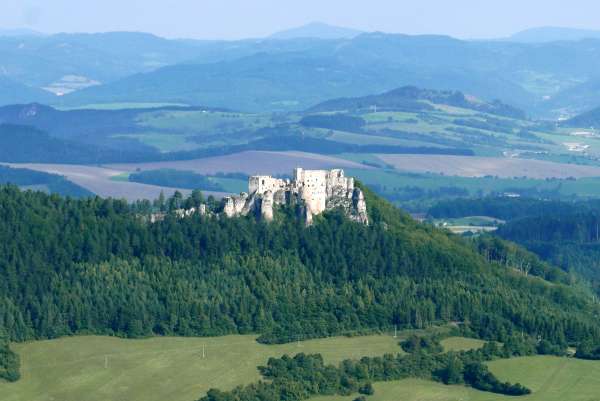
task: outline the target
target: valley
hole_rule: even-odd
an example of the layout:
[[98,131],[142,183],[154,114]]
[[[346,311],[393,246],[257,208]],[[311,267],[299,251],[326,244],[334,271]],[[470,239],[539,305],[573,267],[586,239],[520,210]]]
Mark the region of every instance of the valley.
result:
[[[0,108],[0,118],[7,124],[31,125],[41,132],[30,132],[7,125],[1,128],[16,135],[27,136],[28,148],[8,153],[0,159],[15,166],[30,167],[34,170],[56,173],[98,195],[120,197],[131,200],[156,197],[162,191],[169,195],[176,190],[185,193],[187,189],[168,183],[153,187],[119,178],[136,171],[173,170],[215,177],[219,174],[284,174],[299,166],[307,168],[346,168],[400,206],[421,198],[423,194],[411,193],[413,187],[440,192],[436,197],[451,196],[450,187],[457,193],[515,193],[520,195],[550,193],[557,197],[596,197],[600,195],[590,183],[600,178],[600,140],[594,129],[527,119],[516,109],[500,103],[486,103],[458,92],[426,90],[413,87],[405,87],[377,95],[354,98],[332,99],[305,111],[279,114],[234,112],[215,109],[159,104],[145,108],[130,108],[144,105],[114,105],[108,108],[59,110],[39,105]],[[47,153],[60,146],[69,148],[65,157],[57,158]],[[238,192],[239,184],[230,183],[217,192]]]
[[[504,4],[499,8],[438,4],[366,5],[351,28],[316,22],[289,29],[288,18],[307,19],[303,9],[326,13],[329,4],[267,4],[261,0],[250,6],[145,3],[142,14],[128,3],[107,1],[85,7],[92,19],[70,6],[57,34],[34,26],[56,19],[45,4],[26,5],[16,18],[10,6],[0,20],[0,401],[593,401],[600,389],[600,30],[541,27],[506,35],[532,15],[541,18],[554,5]],[[502,21],[503,36],[468,36],[468,30]],[[158,7],[162,10],[152,26],[166,37],[137,31]],[[381,31],[382,9],[395,27],[413,34]],[[359,4],[332,5],[340,22]],[[28,29],[7,29],[1,24],[19,17]],[[457,37],[426,32],[448,32],[447,24],[461,24]],[[90,33],[65,28],[76,21]],[[242,35],[250,24],[258,25],[252,37]],[[73,0],[53,4],[53,14]],[[568,12],[590,10],[573,4]]]

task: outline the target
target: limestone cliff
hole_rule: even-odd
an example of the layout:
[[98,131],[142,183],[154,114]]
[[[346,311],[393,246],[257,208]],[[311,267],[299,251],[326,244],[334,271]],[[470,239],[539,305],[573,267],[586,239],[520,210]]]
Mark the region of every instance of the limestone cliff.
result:
[[355,187],[353,178],[344,176],[344,170],[305,170],[297,167],[294,171],[293,179],[289,180],[280,179],[269,176],[253,176],[249,178],[249,194],[243,193],[238,196],[228,197],[223,200],[224,214],[229,217],[239,216],[254,213],[267,221],[274,220],[274,206],[295,203],[300,203],[303,209],[303,214],[307,225],[311,224],[314,216],[322,213],[327,210],[339,208],[345,211],[350,219],[365,224],[369,223],[364,195],[360,189]]

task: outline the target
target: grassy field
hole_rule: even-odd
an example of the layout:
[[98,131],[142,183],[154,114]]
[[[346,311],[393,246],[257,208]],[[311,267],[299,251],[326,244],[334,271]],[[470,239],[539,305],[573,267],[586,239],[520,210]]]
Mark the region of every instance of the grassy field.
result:
[[356,358],[402,352],[397,340],[388,334],[362,337],[343,337],[315,340],[282,345],[262,345],[256,342],[254,336],[231,336],[215,338],[155,338],[143,340],[129,340],[107,337],[85,336],[18,344],[13,347],[22,357],[22,379],[15,384],[0,383],[0,401],[194,401],[211,388],[229,389],[240,384],[256,382],[260,377],[256,367],[265,364],[269,357],[279,357],[284,354],[311,353],[321,353],[328,363],[337,363],[346,358]]
[[[267,362],[267,358],[300,353],[321,353],[327,362],[335,364],[345,359],[402,352],[396,339],[389,335],[373,335],[362,337],[339,337],[279,345],[262,345],[257,343],[254,336],[230,336],[215,338],[156,338],[141,340],[128,340],[109,337],[85,336],[18,344],[13,347],[22,357],[22,380],[14,384],[0,383],[0,401],[194,401],[211,388],[230,389],[238,385],[258,381],[260,377],[256,367]],[[489,364],[490,368],[501,380],[522,383],[533,390],[533,395],[521,399],[533,401],[595,401],[600,393],[600,362],[544,356],[495,361]],[[375,384],[376,394],[367,399],[374,401],[483,401],[510,400],[515,398],[482,392],[462,386],[448,386],[424,380],[409,379],[400,381]],[[472,349],[482,346],[482,341],[465,338],[446,338],[442,343],[446,351]],[[354,397],[318,397],[311,401],[352,401]]]
[[[367,399],[372,401],[504,401],[520,399],[530,401],[595,401],[600,399],[600,361],[585,361],[567,358],[537,356],[496,361],[489,364],[491,370],[502,380],[513,382],[520,382],[534,391],[530,396],[522,397],[511,397],[482,392],[462,386],[446,386],[442,384],[421,380],[411,379],[393,382],[375,384],[375,394]],[[310,401],[352,401],[357,396],[345,397],[315,397]]]
[[139,126],[177,131],[186,131],[200,134],[201,133],[215,134],[253,128],[258,128],[270,125],[270,115],[266,114],[251,114],[228,112],[194,111],[153,111],[140,115],[138,122]]
[[586,166],[551,162],[529,159],[507,158],[495,158],[460,156],[420,155],[387,155],[383,154],[378,157],[388,164],[392,165],[398,170],[419,173],[437,173],[454,176],[472,177],[495,176],[506,178],[519,177],[525,176],[529,178],[543,179],[550,178],[567,178],[572,177],[579,178],[600,176],[600,167]]
[[[471,196],[475,196],[479,193],[486,194],[493,192],[512,192],[529,191],[550,192],[565,197],[576,195],[582,197],[600,197],[600,177],[585,177],[577,179],[547,179],[479,177],[466,177],[435,174],[402,172],[390,170],[380,170],[346,169],[346,173],[356,177],[368,185],[379,185],[386,188],[388,192],[392,192],[395,188],[408,187],[416,187],[433,191],[446,187],[452,187],[463,188],[468,191]],[[365,156],[356,154],[354,160],[372,163],[373,159],[358,156]],[[343,156],[349,159],[353,159],[345,155]]]
[[359,164],[333,156],[322,155],[302,152],[277,152],[255,151],[247,151],[228,155],[189,160],[142,163],[131,163],[108,166],[110,168],[123,171],[148,170],[152,170],[164,168],[191,171],[202,174],[211,175],[220,172],[228,173],[265,174],[291,174],[295,167],[301,166],[307,169],[356,168],[370,168]]
[[465,351],[473,349],[478,349],[482,347],[485,343],[485,341],[470,338],[458,337],[451,337],[440,341],[445,351]]
[[158,108],[172,106],[187,106],[186,104],[178,103],[101,103],[97,104],[92,104],[76,107],[56,107],[57,109],[62,110],[81,110],[85,109],[98,110],[114,110],[133,109]]
[[114,135],[115,138],[125,138],[136,139],[145,144],[146,145],[154,147],[164,153],[169,152],[186,151],[196,149],[200,147],[200,145],[193,142],[188,141],[188,136],[186,135],[169,134],[154,132],[146,132],[148,133],[120,134]]

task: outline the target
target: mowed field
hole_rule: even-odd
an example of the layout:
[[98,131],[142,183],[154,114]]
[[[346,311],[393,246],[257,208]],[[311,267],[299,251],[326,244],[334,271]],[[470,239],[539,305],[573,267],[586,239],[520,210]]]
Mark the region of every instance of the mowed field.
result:
[[[131,201],[142,199],[148,199],[153,200],[158,198],[162,191],[166,196],[170,196],[177,190],[186,195],[192,191],[186,189],[166,187],[130,182],[124,180],[114,179],[127,173],[127,171],[96,166],[49,164],[41,164],[1,163],[5,165],[16,168],[22,168],[54,174],[63,176],[70,181],[101,197],[109,197]],[[212,195],[219,198],[224,196],[224,193],[214,192],[205,192],[206,195]]]
[[[375,394],[367,399],[371,401],[504,401],[512,400],[537,401],[595,401],[600,399],[600,361],[586,361],[569,358],[562,358],[546,356],[529,357],[495,361],[489,364],[491,370],[501,380],[520,383],[528,387],[534,392],[530,396],[514,397],[493,394],[479,391],[463,386],[446,386],[442,384],[423,380],[411,379],[392,382],[374,384]],[[346,397],[334,396],[314,398],[310,401],[352,401],[356,396]]]
[[390,335],[374,335],[362,337],[339,337],[307,341],[282,345],[263,345],[256,342],[254,336],[229,336],[214,338],[155,338],[140,340],[129,340],[110,337],[84,336],[34,342],[14,345],[22,360],[22,379],[16,383],[0,383],[0,400],[5,401],[195,401],[211,388],[230,389],[241,384],[247,384],[258,381],[260,377],[257,366],[266,364],[269,357],[279,357],[285,354],[294,355],[301,352],[322,354],[327,362],[335,364],[345,359],[402,352],[397,339]]
[[235,154],[191,160],[144,163],[118,164],[106,166],[109,168],[122,171],[151,170],[164,168],[191,171],[202,174],[214,174],[219,172],[228,173],[244,173],[249,175],[262,174],[274,175],[279,174],[291,174],[295,167],[300,167],[308,169],[354,168],[365,169],[371,168],[359,163],[332,156],[293,151],[285,152],[255,151],[246,151]]
[[422,173],[434,173],[452,176],[473,177],[496,176],[504,178],[525,177],[538,179],[555,178],[570,178],[596,177],[600,176],[600,167],[577,165],[528,159],[460,156],[378,154],[379,159],[392,166],[399,171]]
[[[13,345],[22,358],[22,379],[16,383],[0,383],[0,401],[196,401],[210,388],[230,389],[238,385],[256,382],[261,378],[256,367],[266,363],[269,357],[279,357],[285,354],[294,355],[301,352],[322,354],[326,362],[335,364],[345,359],[403,352],[398,344],[399,339],[388,335],[376,335],[360,337],[337,337],[280,345],[263,345],[256,342],[254,336],[235,335],[215,338],[155,338],[140,340],[127,340],[110,337],[82,336]],[[533,390],[533,395],[517,398],[531,401],[595,401],[600,393],[600,362],[545,356],[536,356],[494,361],[489,364],[490,368],[501,380],[522,383]],[[482,392],[463,386],[449,386],[425,380],[408,379],[399,381],[375,384],[376,394],[367,399],[374,401],[507,401],[515,398]],[[483,341],[453,337],[443,340],[445,350],[466,350],[483,346]],[[347,397],[317,397],[311,401],[352,401],[357,395]],[[400,339],[408,333],[402,332]]]

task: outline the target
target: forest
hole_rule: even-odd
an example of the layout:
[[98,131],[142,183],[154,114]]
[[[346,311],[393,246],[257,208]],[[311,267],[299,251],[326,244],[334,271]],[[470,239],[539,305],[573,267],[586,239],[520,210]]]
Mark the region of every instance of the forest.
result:
[[[494,234],[475,240],[480,244],[500,238],[517,243],[547,262],[581,278],[590,284],[595,291],[600,294],[600,204],[597,200],[561,201],[543,200],[527,198],[489,197],[477,199],[458,199],[441,201],[429,209],[429,215],[438,218],[453,218],[473,215],[488,216],[508,220]],[[523,262],[522,265],[535,266],[529,262]]]
[[[5,186],[0,189],[0,296],[0,325],[12,342],[77,334],[96,334],[140,337],[155,335],[210,336],[238,333],[258,333],[262,343],[280,343],[339,334],[369,332],[390,328],[420,328],[457,321],[475,337],[503,341],[519,332],[557,344],[600,343],[600,326],[595,318],[600,310],[592,298],[569,284],[567,275],[554,274],[553,268],[541,262],[526,276],[507,258],[495,257],[498,244],[488,243],[482,253],[469,241],[419,223],[364,188],[372,222],[370,226],[353,223],[336,210],[319,217],[312,227],[304,227],[293,206],[279,209],[274,223],[266,223],[250,217],[232,219],[196,215],[182,219],[170,212],[164,221],[149,225],[142,216],[154,207],[146,202],[134,204],[112,199],[90,198],[72,199]],[[204,201],[197,190],[188,200],[178,196],[155,206],[170,210]],[[211,199],[209,205],[215,213],[221,204]]]

